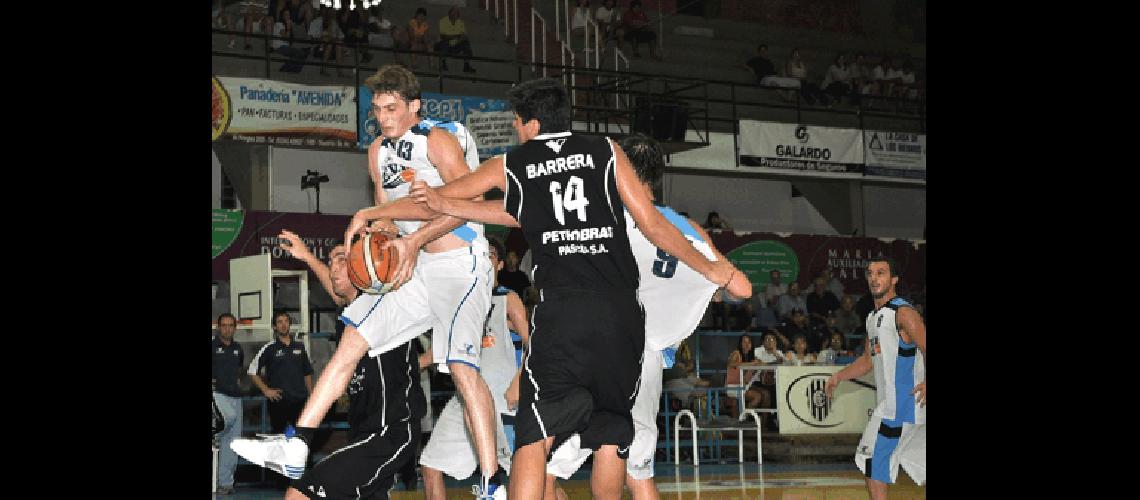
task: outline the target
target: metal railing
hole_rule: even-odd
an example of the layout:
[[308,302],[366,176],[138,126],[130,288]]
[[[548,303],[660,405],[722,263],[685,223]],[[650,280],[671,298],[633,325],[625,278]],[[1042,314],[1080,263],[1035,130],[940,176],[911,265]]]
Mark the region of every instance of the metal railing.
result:
[[[547,74],[546,68],[547,60],[546,25],[547,23],[544,17],[538,12],[536,8],[532,7],[531,10],[531,62],[533,68],[536,61],[536,31],[539,27],[535,22],[536,19],[542,22],[541,36],[542,44],[542,77],[546,78]],[[537,72],[536,68],[534,71]]]
[[[873,96],[864,96],[849,109],[828,109],[804,106],[797,91],[792,102],[772,98],[781,88],[733,81],[659,75],[629,71],[629,59],[621,50],[614,48],[614,65],[612,69],[593,67],[575,68],[573,55],[566,61],[567,45],[563,43],[563,64],[550,64],[545,34],[546,20],[532,7],[531,61],[473,56],[445,55],[449,58],[491,63],[512,68],[474,74],[452,74],[439,70],[413,70],[421,78],[438,78],[436,92],[447,93],[446,82],[467,82],[501,84],[504,88],[537,75],[546,76],[553,70],[568,74],[569,90],[576,93],[586,91],[591,98],[584,101],[575,97],[575,120],[587,122],[587,132],[615,126],[621,131],[633,123],[634,98],[645,97],[650,101],[668,99],[680,102],[689,112],[689,127],[706,139],[711,130],[733,133],[734,146],[738,148],[738,125],[741,118],[803,123],[809,125],[842,126],[810,119],[817,116],[837,117],[846,116],[859,124],[853,128],[866,129],[865,119],[893,120],[895,123],[876,124],[873,129],[925,132],[925,97],[918,100]],[[309,66],[353,70],[352,82],[359,87],[366,75],[380,66],[378,62],[362,63],[360,49],[366,49],[377,55],[407,56],[413,54],[428,58],[441,58],[440,54],[363,44],[359,45],[300,38],[292,41],[294,47],[341,46],[353,49],[350,60],[340,64],[307,58],[298,60],[270,50],[270,40],[288,40],[263,33],[251,33],[249,37],[261,40],[266,48],[252,52],[235,49],[225,50],[222,42],[211,52],[214,57],[249,61],[262,64],[265,79],[274,79],[273,65],[291,62]],[[213,34],[240,37],[247,35],[241,31],[214,29]],[[542,60],[538,59],[539,34],[535,31],[542,28]],[[872,100],[889,109],[871,109],[868,105]],[[578,75],[587,76],[588,85],[578,86]],[[741,95],[747,89],[754,97]],[[915,108],[903,113],[899,108]],[[234,75],[250,76],[244,71]],[[425,91],[431,84],[425,82]]]

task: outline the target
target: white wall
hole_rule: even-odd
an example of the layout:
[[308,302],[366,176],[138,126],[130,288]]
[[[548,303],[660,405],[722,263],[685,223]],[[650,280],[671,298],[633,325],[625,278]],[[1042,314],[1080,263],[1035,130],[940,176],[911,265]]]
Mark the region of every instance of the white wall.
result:
[[691,218],[701,223],[705,221],[709,211],[716,211],[728,220],[735,230],[742,231],[790,232],[800,234],[837,234],[835,230],[804,197],[791,198],[791,182],[749,178],[730,178],[677,174],[665,174],[663,193],[666,203],[679,211],[687,211]]
[[875,185],[863,185],[864,207],[864,218],[867,236],[914,239],[923,239],[923,234],[926,223],[926,187],[920,189],[903,187]]
[[314,213],[316,206],[316,191],[312,188],[301,191],[300,182],[307,170],[315,170],[329,177],[329,182],[321,184],[320,209],[321,213],[351,215],[360,209],[373,204],[373,189],[367,170],[366,154],[358,153],[309,150],[277,147],[270,147],[271,180],[272,184],[270,210],[281,212]]

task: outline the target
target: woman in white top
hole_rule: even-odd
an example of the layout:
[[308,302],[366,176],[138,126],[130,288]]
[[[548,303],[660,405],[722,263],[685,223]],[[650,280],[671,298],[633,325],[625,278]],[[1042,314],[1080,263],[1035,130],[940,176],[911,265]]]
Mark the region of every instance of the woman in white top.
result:
[[603,4],[597,9],[594,17],[599,26],[600,31],[604,40],[617,39],[620,35],[616,33],[618,22],[620,19],[620,13],[615,4],[615,0],[603,0]]
[[571,19],[571,45],[573,45],[573,40],[583,40],[583,46],[585,45],[583,37],[585,31],[588,26],[588,21],[593,19],[589,0],[578,0]]
[[[762,346],[755,350],[756,360],[765,364],[778,364],[786,362],[785,356],[777,347],[776,335],[770,332],[763,335]],[[759,393],[759,408],[775,408],[775,381],[774,372],[766,369],[761,375],[759,385],[750,389],[749,393],[755,391]],[[769,427],[774,427],[776,423],[773,415],[768,420]]]
[[797,366],[805,364],[810,364],[815,362],[816,358],[814,354],[808,352],[807,341],[806,337],[802,335],[796,335],[793,342],[793,351],[789,351],[785,356],[786,361]]
[[836,102],[839,103],[842,97],[850,93],[850,72],[844,55],[839,53],[829,68],[822,83],[823,89],[835,98]]
[[791,56],[785,67],[786,76],[799,79],[801,84],[800,91],[800,95],[808,105],[814,105],[817,99],[825,106],[830,107],[830,100],[820,89],[817,85],[808,81],[808,73],[806,67],[801,58],[800,50],[797,47],[792,50]]

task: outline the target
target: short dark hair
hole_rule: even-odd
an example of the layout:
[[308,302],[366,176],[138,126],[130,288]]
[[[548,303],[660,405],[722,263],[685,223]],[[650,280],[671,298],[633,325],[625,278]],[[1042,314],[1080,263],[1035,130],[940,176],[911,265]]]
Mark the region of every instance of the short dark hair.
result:
[[758,45],[757,50],[766,49],[768,48],[767,44],[764,44],[762,43]]
[[422,14],[426,16],[427,14],[426,8],[422,7],[418,7],[420,8],[417,8],[413,16],[417,15]]
[[290,324],[292,324],[292,319],[290,315],[286,312],[282,310],[277,310],[279,311],[275,311],[272,318],[272,322],[276,324],[276,319],[280,316],[284,316],[289,319]]
[[893,258],[885,256],[880,256],[880,257],[869,259],[867,267],[869,270],[870,264],[878,262],[883,262],[887,263],[890,276],[894,277],[901,276],[899,267],[897,263]]
[[639,179],[648,184],[655,190],[660,189],[664,168],[664,156],[659,144],[655,139],[639,132],[628,136],[620,142],[621,148],[629,158]]
[[365,80],[366,85],[376,94],[388,93],[392,92],[396,93],[407,102],[421,98],[421,86],[415,74],[402,65],[390,64],[382,66],[371,76]]
[[507,94],[512,109],[520,118],[524,124],[535,118],[540,122],[540,133],[560,132],[570,130],[572,116],[569,95],[565,87],[557,78],[543,78],[526,81],[510,89]]
[[489,244],[496,252],[497,258],[501,261],[505,260],[506,255],[505,251],[505,247],[503,243],[499,238],[495,237],[486,237]]
[[218,316],[217,321],[219,328],[221,325],[222,319],[227,317],[233,320],[234,320],[235,325],[235,327],[237,322],[236,317],[232,314],[228,312],[224,313],[223,313]]

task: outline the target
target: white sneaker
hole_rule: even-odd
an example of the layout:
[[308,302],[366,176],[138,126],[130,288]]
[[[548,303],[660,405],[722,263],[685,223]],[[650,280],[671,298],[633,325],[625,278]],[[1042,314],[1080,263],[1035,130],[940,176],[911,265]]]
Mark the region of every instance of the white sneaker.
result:
[[489,493],[483,494],[479,485],[472,485],[472,492],[478,500],[487,500],[491,499],[496,500],[507,500],[507,487],[504,485],[491,485],[488,487]]
[[292,479],[298,479],[303,475],[309,450],[304,441],[297,437],[287,438],[282,434],[264,435],[254,439],[243,438],[233,440],[231,447],[236,454],[253,463],[271,470]]

